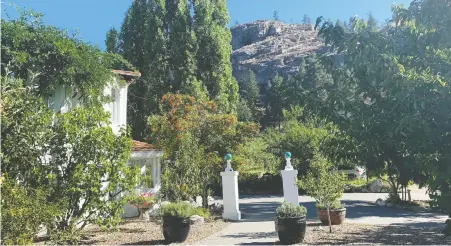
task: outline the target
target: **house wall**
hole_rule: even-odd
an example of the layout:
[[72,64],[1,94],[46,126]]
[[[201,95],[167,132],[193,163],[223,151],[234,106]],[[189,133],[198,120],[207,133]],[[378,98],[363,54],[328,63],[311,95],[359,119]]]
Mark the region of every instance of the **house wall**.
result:
[[[111,113],[110,120],[112,129],[115,134],[119,133],[121,127],[125,127],[127,123],[127,85],[119,83],[117,79],[113,77],[112,81],[109,85],[105,87],[104,92],[104,96],[113,96],[113,101],[103,105],[105,111]],[[49,107],[53,108],[55,113],[62,112],[60,113],[65,113],[81,105],[81,102],[77,98],[73,98],[73,93],[70,88],[59,85],[56,89],[54,95],[48,101]]]
[[[127,122],[127,85],[120,83],[114,76],[112,82],[104,88],[104,96],[112,96],[113,101],[103,105],[104,110],[110,113],[110,120],[112,129],[115,134],[118,134],[121,128],[126,126]],[[137,187],[137,192],[147,192],[152,191],[152,193],[157,192],[160,188],[161,170],[160,159],[162,155],[161,151],[138,151],[132,153],[129,163],[131,165],[141,165],[141,172],[144,174],[149,167],[152,171],[152,187]],[[72,91],[68,88],[58,85],[53,96],[47,100],[49,107],[53,109],[55,113],[65,113],[79,106],[83,103],[73,97]],[[139,211],[133,206],[127,203],[124,207],[124,212],[123,217],[135,217],[139,215]],[[109,183],[104,183],[103,188],[107,187]],[[124,193],[120,196],[127,195],[127,194]]]

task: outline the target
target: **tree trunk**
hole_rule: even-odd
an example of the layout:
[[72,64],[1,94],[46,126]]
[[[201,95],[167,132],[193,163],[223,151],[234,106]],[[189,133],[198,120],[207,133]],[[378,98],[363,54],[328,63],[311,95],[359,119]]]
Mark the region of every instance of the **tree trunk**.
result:
[[327,208],[327,213],[328,219],[329,229],[330,231],[328,232],[332,233],[332,228],[331,224],[330,213],[329,206],[325,207]]
[[202,197],[202,207],[204,208],[208,208],[208,185],[205,185],[203,190]]

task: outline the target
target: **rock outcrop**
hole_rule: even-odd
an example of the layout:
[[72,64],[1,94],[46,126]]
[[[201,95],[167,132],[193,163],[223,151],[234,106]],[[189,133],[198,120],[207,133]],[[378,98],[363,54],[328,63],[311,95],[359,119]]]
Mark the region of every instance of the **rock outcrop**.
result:
[[313,25],[297,24],[288,24],[278,21],[256,21],[249,23],[235,26],[231,28],[232,38],[232,59],[233,71],[235,78],[240,79],[246,71],[251,70],[256,74],[257,80],[260,84],[265,84],[277,74],[283,76],[287,76],[295,73],[298,71],[301,60],[307,56],[325,51],[323,43],[317,36],[317,31],[313,30]]

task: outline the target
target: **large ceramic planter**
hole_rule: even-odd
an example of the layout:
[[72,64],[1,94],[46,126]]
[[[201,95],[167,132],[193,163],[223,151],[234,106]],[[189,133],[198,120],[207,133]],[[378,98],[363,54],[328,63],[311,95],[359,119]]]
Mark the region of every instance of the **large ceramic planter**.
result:
[[276,231],[277,231],[280,243],[284,245],[295,244],[302,242],[305,236],[307,224],[306,226],[306,219],[304,215],[304,217],[292,218],[276,218],[275,222],[276,226]]
[[184,242],[187,238],[189,234],[190,230],[190,219],[188,218],[183,218],[171,216],[164,216],[163,219],[163,235],[165,239],[166,243],[180,243]]
[[[345,219],[346,213],[346,208],[342,208],[342,209],[329,210],[330,219],[331,221],[331,225],[339,225],[343,223]],[[317,212],[319,220],[321,221],[323,225],[328,225],[328,221],[327,210],[323,210],[317,209]]]

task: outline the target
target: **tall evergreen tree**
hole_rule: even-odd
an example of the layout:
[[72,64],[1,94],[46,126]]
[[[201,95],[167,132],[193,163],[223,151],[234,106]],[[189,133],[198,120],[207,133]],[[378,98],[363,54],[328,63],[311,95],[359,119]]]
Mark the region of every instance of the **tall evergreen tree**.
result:
[[106,47],[106,50],[107,52],[116,53],[118,52],[118,31],[114,28],[112,28],[107,32],[106,37],[105,43]]
[[302,24],[313,24],[311,22],[311,18],[306,14],[305,13],[302,20]]
[[258,121],[261,116],[261,112],[259,108],[261,105],[260,90],[254,71],[249,70],[247,74],[239,82],[239,91],[240,97],[246,104],[250,111],[252,115],[253,120]]
[[275,10],[273,13],[273,19],[277,21],[281,20],[280,19],[279,16],[278,11]]
[[226,0],[196,0],[194,7],[194,30],[196,35],[198,47],[196,56],[197,64],[197,77],[206,87],[209,95],[218,105],[221,111],[226,112],[235,113],[239,99],[238,88],[238,84],[232,76],[232,71],[230,55],[232,50],[231,45],[231,33],[228,27],[229,17],[226,4]]
[[[177,5],[176,5],[174,10],[168,11],[167,20],[170,16],[169,13],[173,15],[169,21],[172,25],[168,30],[168,48],[167,50],[169,62],[169,84],[171,87],[171,91],[192,95],[198,98],[205,98],[205,92],[196,77],[195,44],[195,37],[191,27],[192,27],[190,11],[190,5],[188,0],[175,1]],[[173,8],[174,1],[167,7]]]
[[279,126],[280,127],[283,116],[283,110],[286,102],[285,99],[284,84],[284,80],[282,76],[276,75],[268,84],[269,89],[268,90],[267,98],[265,108],[266,113],[265,118],[262,125],[265,126]]
[[367,21],[367,25],[370,30],[375,31],[378,29],[378,23],[376,19],[372,14],[373,13],[369,13],[368,19]]
[[158,103],[162,95],[167,92],[167,60],[166,50],[167,44],[164,27],[166,14],[165,0],[156,0],[152,1],[136,0],[132,4],[127,13],[121,28],[120,39],[120,50],[123,56],[139,69],[142,75],[140,79],[130,86],[129,90],[128,117],[128,122],[131,122],[133,138],[141,140],[144,138],[147,121],[148,116],[158,112]]

